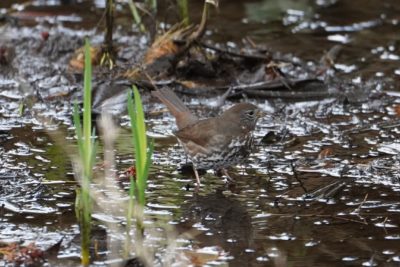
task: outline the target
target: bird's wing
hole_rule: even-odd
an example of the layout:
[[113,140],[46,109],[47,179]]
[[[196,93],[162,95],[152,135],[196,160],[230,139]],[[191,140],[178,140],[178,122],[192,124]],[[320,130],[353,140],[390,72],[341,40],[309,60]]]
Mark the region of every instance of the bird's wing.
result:
[[194,124],[184,128],[174,133],[181,141],[186,142],[190,141],[200,146],[204,147],[222,146],[226,145],[228,143],[224,141],[229,139],[230,133],[224,133],[224,136],[220,132],[220,127],[222,127],[221,122],[214,118],[207,119],[201,120]]

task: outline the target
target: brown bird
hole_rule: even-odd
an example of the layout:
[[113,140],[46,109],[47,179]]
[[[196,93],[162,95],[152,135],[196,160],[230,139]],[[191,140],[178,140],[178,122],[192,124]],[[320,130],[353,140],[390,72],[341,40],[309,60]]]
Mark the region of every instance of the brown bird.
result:
[[191,160],[196,177],[197,185],[201,185],[197,169],[220,169],[230,180],[230,178],[225,168],[242,162],[251,152],[253,145],[253,139],[252,132],[255,128],[257,120],[264,114],[257,106],[247,103],[242,103],[236,104],[217,117],[201,119],[194,115],[177,96],[174,92],[167,88],[159,90],[153,91],[153,95],[159,98],[167,107],[176,120],[178,130],[174,134],[178,139]]

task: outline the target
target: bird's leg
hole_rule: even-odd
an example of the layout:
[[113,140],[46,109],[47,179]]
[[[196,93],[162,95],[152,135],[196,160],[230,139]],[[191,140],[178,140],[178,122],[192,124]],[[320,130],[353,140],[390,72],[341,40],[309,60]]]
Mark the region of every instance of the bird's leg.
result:
[[234,179],[229,175],[228,171],[224,168],[221,169],[221,170],[223,174],[227,177],[228,182],[234,182]]
[[200,178],[197,170],[194,164],[191,166],[193,166],[193,170],[195,174],[197,184],[197,188],[199,188],[201,184],[200,182]]

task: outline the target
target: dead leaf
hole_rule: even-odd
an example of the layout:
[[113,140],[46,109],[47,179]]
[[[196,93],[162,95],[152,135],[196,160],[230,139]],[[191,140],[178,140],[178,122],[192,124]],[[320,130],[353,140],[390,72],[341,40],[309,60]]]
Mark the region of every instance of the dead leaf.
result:
[[393,109],[394,109],[396,116],[400,117],[400,105],[395,105]]
[[[84,47],[82,47],[77,50],[76,50],[69,63],[70,66],[75,69],[79,70],[83,70],[84,68]],[[100,46],[91,46],[90,49],[90,56],[92,65],[94,66],[99,64],[101,59],[102,49]]]
[[187,257],[194,266],[202,266],[211,261],[215,261],[216,260],[221,256],[223,252],[221,248],[215,247],[205,247],[203,248],[194,250],[190,250],[184,251],[185,256]]
[[333,149],[331,148],[326,148],[324,149],[319,153],[318,158],[320,160],[330,157],[333,155]]

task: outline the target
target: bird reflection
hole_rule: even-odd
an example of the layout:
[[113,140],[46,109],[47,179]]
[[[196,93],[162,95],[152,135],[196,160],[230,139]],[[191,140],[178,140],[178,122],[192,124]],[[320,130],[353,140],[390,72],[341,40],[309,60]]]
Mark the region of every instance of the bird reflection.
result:
[[235,257],[229,262],[235,266],[245,266],[252,255],[244,251],[252,247],[253,239],[253,228],[251,222],[251,218],[243,203],[231,196],[225,196],[221,188],[214,193],[203,196],[198,195],[189,203],[183,207],[185,220],[178,226],[178,231],[183,232],[193,230],[193,226],[198,229],[200,229],[200,233],[193,237],[193,243],[197,246],[201,247],[210,246],[217,246],[223,248],[229,255]]

